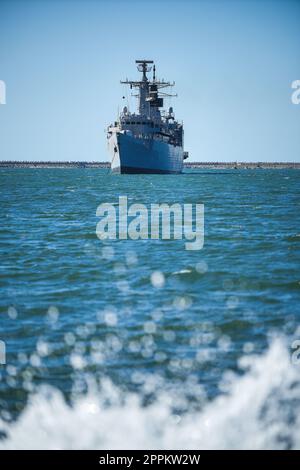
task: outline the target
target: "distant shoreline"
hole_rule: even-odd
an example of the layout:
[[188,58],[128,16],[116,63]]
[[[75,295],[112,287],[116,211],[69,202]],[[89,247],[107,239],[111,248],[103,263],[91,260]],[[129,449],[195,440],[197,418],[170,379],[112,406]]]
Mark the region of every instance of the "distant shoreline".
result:
[[[196,168],[217,169],[294,169],[300,169],[300,162],[186,162],[183,168],[190,169]],[[63,162],[23,161],[0,161],[0,168],[106,168],[110,168],[110,162],[79,162],[81,161]]]

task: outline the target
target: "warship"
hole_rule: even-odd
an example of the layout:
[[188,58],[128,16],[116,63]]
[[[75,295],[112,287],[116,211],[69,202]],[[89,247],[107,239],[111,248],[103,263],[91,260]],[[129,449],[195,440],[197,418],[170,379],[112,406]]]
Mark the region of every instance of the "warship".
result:
[[[164,105],[164,97],[177,96],[161,91],[162,89],[174,86],[175,83],[156,79],[156,68],[152,60],[136,60],[137,68],[142,74],[141,81],[126,80],[119,83],[129,85],[131,90],[136,88],[139,92],[135,95],[138,99],[138,112],[131,113],[128,106],[124,106],[116,121],[107,128],[108,147],[111,158],[111,168],[112,172],[128,174],[148,173],[157,174],[177,174],[182,172],[184,159],[188,158],[188,152],[183,151],[183,123],[176,121],[172,106],[166,111],[162,109]],[[153,70],[152,81],[146,75]]]

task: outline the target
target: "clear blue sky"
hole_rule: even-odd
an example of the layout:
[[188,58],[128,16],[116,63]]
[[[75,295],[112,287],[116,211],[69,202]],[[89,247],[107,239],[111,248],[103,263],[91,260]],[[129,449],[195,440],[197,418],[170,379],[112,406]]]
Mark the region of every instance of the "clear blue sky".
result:
[[138,77],[134,62],[136,58],[154,59],[157,64],[157,76],[175,81],[178,97],[171,100],[176,116],[185,122],[185,148],[190,151],[190,161],[300,161],[300,106],[291,103],[291,82],[300,78],[300,1],[178,1],[164,1],[48,0],[0,1],[0,79],[5,81],[7,89],[7,105],[0,105],[0,159],[33,160],[107,160],[105,128],[115,118],[125,90],[119,83],[119,79]]

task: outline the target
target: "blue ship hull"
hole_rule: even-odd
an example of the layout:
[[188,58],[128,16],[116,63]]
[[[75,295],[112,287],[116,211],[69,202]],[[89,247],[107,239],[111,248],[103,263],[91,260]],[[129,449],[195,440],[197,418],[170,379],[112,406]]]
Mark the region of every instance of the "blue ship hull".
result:
[[140,138],[124,133],[114,133],[109,140],[110,151],[112,155],[111,170],[117,173],[138,174],[136,173],[153,174],[177,174],[182,172],[183,166],[183,151],[182,147],[169,144],[161,140]]

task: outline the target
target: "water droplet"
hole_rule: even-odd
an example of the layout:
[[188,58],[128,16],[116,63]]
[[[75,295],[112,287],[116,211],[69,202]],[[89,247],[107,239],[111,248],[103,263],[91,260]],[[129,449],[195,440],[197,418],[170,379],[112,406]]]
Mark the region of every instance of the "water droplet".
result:
[[153,286],[153,287],[157,288],[161,288],[164,286],[165,282],[165,278],[162,272],[158,271],[154,271],[151,275],[151,282]]
[[203,260],[199,261],[196,265],[196,271],[201,274],[203,274],[207,272],[208,271],[208,267],[207,263]]
[[11,306],[8,309],[7,313],[9,317],[9,318],[13,319],[13,320],[17,318],[18,314],[18,313],[15,307]]

